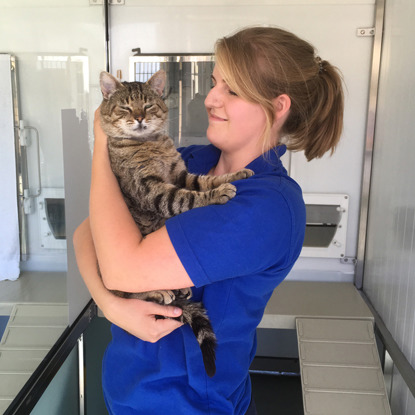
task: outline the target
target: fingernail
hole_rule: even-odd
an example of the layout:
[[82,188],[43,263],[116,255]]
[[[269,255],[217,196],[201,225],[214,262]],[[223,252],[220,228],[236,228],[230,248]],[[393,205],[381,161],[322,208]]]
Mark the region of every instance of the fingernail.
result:
[[179,315],[183,312],[182,311],[180,308],[175,307],[173,310],[173,314],[178,316]]

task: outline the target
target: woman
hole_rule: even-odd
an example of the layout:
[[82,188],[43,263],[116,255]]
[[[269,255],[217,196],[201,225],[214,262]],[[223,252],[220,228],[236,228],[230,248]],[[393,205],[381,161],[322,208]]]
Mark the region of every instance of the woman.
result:
[[[312,46],[288,32],[275,28],[247,28],[218,41],[216,47],[216,64],[212,76],[212,88],[205,101],[209,119],[207,136],[212,145],[182,149],[182,155],[192,173],[219,175],[246,167],[255,171],[254,177],[236,182],[237,195],[227,203],[192,210],[168,220],[165,226],[143,239],[128,211],[109,165],[105,136],[96,120],[89,217],[76,231],[74,241],[79,268],[95,301],[113,325],[113,339],[107,350],[103,366],[103,384],[106,403],[111,414],[255,414],[248,370],[256,349],[256,330],[274,288],[286,277],[301,251],[305,226],[305,210],[300,188],[287,174],[279,159],[286,149],[304,150],[308,161],[335,149],[342,130],[343,100],[341,80],[336,69],[316,56]],[[199,347],[190,328],[170,319],[156,320],[154,315],[177,316],[181,310],[136,300],[126,300],[113,296],[107,289],[135,292],[159,289],[177,289],[192,286],[194,299],[204,302],[217,337],[216,375],[211,379],[206,376]],[[96,258],[106,277],[103,284],[96,272]]]

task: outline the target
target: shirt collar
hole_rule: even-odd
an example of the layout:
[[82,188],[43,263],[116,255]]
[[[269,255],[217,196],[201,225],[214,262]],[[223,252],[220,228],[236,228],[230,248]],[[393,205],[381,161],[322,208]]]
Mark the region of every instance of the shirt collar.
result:
[[[221,151],[217,148],[210,144],[210,145],[203,146],[198,148],[193,151],[187,162],[189,171],[196,172],[199,174],[207,174],[217,163],[219,159]],[[286,172],[279,157],[284,155],[286,151],[286,145],[279,145],[260,156],[247,165],[246,168],[253,170],[256,174],[274,171]]]
[[274,171],[281,171],[286,173],[285,168],[284,168],[280,159],[286,152],[286,145],[280,145],[273,148],[257,158],[247,165],[246,168],[253,170],[255,174],[264,173]]

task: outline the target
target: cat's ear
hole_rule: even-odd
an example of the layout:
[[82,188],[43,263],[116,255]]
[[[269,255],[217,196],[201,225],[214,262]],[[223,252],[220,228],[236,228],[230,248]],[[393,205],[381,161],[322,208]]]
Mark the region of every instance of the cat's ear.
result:
[[108,100],[115,91],[123,86],[116,78],[107,72],[103,71],[100,75],[100,85],[103,96],[104,99]]
[[163,95],[163,91],[165,87],[166,81],[166,74],[164,70],[160,70],[154,74],[147,82],[158,94],[158,95],[162,96]]

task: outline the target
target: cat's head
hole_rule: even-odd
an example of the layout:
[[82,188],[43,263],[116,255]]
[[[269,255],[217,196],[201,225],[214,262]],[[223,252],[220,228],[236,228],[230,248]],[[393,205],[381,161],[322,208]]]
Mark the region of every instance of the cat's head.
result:
[[100,83],[103,99],[100,109],[101,117],[101,124],[106,134],[113,137],[134,139],[141,141],[145,141],[153,139],[157,132],[162,132],[165,128],[167,117],[167,108],[162,98],[162,96],[166,81],[166,73],[162,70],[158,70],[146,83],[136,82],[121,82],[107,72],[102,72],[100,76]]

